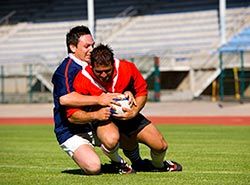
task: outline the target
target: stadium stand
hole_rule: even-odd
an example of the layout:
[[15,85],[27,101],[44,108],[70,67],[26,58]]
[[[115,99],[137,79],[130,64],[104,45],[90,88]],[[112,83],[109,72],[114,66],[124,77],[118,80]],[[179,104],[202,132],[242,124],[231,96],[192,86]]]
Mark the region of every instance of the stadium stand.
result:
[[[171,1],[149,0],[137,1],[129,0],[125,1],[103,0],[95,0],[96,35],[95,35],[97,43],[100,42],[109,43],[115,51],[117,57],[124,57],[132,59],[136,64],[144,72],[144,78],[150,78],[153,71],[153,56],[159,56],[161,62],[160,71],[168,73],[176,72],[184,74],[179,84],[174,85],[171,93],[176,92],[177,96],[167,98],[170,99],[180,99],[198,97],[211,83],[221,73],[218,69],[218,50],[220,43],[218,4],[217,0],[200,1],[196,0],[187,1],[183,0]],[[43,73],[46,71],[52,71],[66,54],[65,41],[65,34],[69,28],[79,24],[83,24],[87,25],[87,1],[75,0],[41,0],[9,0],[11,1],[0,1],[0,17],[4,18],[0,27],[0,65],[5,66],[5,75],[14,76],[18,73],[25,75],[29,75],[28,66],[32,64],[33,73],[35,79],[32,83],[35,87],[39,82],[43,84],[45,91],[51,91],[52,87],[49,81],[51,75]],[[227,18],[226,23],[228,32],[230,32],[228,39],[249,25],[249,2],[244,0],[227,0]],[[25,68],[25,70],[20,72],[14,67],[6,67],[7,64],[12,66],[17,63],[21,66],[25,63],[26,67],[19,67],[20,71]],[[167,81],[162,79],[163,84]]]
[[250,50],[250,27],[246,27],[238,34],[233,36],[233,37],[230,41],[220,48],[220,51],[223,52],[235,52],[246,51]]

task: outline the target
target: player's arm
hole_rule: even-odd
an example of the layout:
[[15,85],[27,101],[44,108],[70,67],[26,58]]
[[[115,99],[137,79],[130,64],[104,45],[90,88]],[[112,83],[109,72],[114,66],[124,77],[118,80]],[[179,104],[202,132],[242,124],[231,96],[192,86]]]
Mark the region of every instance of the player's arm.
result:
[[126,111],[124,115],[124,119],[126,120],[130,119],[134,117],[142,110],[145,105],[147,101],[147,96],[139,96],[135,98],[135,100],[137,103],[136,107],[135,105],[133,106],[132,107],[129,111],[129,109],[125,110]]
[[82,95],[76,92],[71,92],[71,93],[64,95],[59,98],[60,100],[60,104],[66,106],[76,106],[74,107],[89,105],[93,105],[98,104],[98,99],[96,97],[92,96],[88,96]]
[[98,120],[101,121],[105,121],[109,119],[111,114],[110,109],[109,107],[103,107],[96,111],[88,112],[84,111],[80,109],[79,109],[69,116],[68,119],[71,123],[78,124],[85,124],[94,121]]
[[83,95],[74,91],[72,92],[62,96],[59,98],[60,102],[61,105],[68,106],[76,107],[83,106],[99,105],[104,106],[110,106],[113,104],[118,104],[113,99],[117,97],[120,94],[118,93],[104,93],[99,96],[95,96]]
[[59,100],[61,105],[66,106],[76,107],[83,106],[99,105],[104,106],[109,106],[113,103],[115,103],[116,102],[112,99],[116,98],[117,94],[113,93],[104,93],[99,96],[92,96],[87,95],[85,94],[89,94],[84,91],[85,89],[84,87],[86,82],[83,80],[85,80],[81,74],[81,70],[76,76],[76,77],[67,83],[69,87],[67,88],[69,89],[65,95],[60,96]]
[[127,120],[132,118],[136,116],[142,109],[145,105],[147,101],[147,84],[146,82],[139,71],[134,64],[131,64],[132,71],[132,75],[134,79],[133,89],[135,92],[135,100],[136,104],[131,107],[133,108],[129,109],[124,108],[125,113],[124,114],[120,116],[115,116],[119,119],[123,120]]
[[145,105],[147,101],[147,96],[146,95],[144,96],[139,96],[135,98],[136,103],[137,101],[137,106],[133,106],[132,109],[132,110],[136,116],[141,110],[142,110]]
[[134,96],[131,91],[126,91],[123,93],[126,97],[127,99],[128,97],[129,102],[129,104],[132,108],[133,105],[137,106],[136,100],[135,100]]
[[139,96],[135,98],[136,103],[137,101],[137,106],[133,105],[131,109],[123,108],[123,109],[125,113],[121,115],[112,115],[114,116],[118,119],[123,120],[128,120],[134,118],[142,109],[145,105],[147,101],[147,96]]

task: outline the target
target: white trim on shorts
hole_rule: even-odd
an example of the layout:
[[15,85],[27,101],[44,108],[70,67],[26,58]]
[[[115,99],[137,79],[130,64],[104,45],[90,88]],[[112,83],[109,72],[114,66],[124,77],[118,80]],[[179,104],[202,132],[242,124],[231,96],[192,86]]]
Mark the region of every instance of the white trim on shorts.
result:
[[81,146],[82,145],[89,145],[93,147],[94,147],[90,142],[90,141],[82,137],[80,136],[82,135],[73,135],[72,137],[68,139],[63,143],[59,146],[71,157],[72,157],[77,148]]

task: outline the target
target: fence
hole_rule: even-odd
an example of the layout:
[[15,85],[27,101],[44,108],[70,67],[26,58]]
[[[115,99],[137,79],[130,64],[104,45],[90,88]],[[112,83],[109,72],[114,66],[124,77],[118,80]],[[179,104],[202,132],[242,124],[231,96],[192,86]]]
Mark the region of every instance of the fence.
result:
[[250,100],[250,65],[249,61],[250,57],[250,52],[246,51],[239,51],[237,52],[224,52],[220,54],[220,65],[221,73],[217,80],[213,83],[212,88],[212,94],[213,100],[215,100],[217,95],[221,101],[238,101],[242,102]]
[[[10,64],[6,65],[0,65],[0,103],[43,103],[52,101],[52,97],[51,93],[52,87],[49,87],[51,78],[51,71],[43,69],[46,68],[40,64]],[[46,82],[48,83],[46,86]]]

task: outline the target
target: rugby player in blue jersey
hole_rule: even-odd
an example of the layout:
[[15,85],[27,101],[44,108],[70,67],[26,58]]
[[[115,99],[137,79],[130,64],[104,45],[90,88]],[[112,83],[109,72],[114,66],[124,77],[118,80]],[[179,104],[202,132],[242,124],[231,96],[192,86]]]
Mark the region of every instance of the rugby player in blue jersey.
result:
[[[113,100],[118,94],[103,94],[99,96],[87,96],[81,95],[75,92],[73,86],[73,81],[77,73],[88,65],[90,61],[90,53],[92,50],[95,43],[91,34],[88,28],[84,26],[76,26],[69,31],[66,36],[66,40],[68,55],[57,68],[53,75],[52,80],[54,87],[53,93],[54,103],[54,119],[55,125],[54,130],[58,142],[61,147],[77,164],[87,174],[98,174],[101,169],[101,162],[93,147],[95,145],[99,145],[96,138],[92,128],[89,122],[95,120],[104,121],[109,119],[111,113],[109,108],[103,108],[97,111],[87,112],[82,111],[81,113],[84,114],[85,119],[77,123],[72,123],[68,121],[65,110],[67,106],[81,106],[94,105],[109,106],[113,103],[117,103]],[[122,173],[131,173],[132,169],[118,154],[118,147],[117,143],[113,148],[106,148],[104,153],[111,159],[118,163]],[[133,101],[130,95],[129,97],[131,102]]]

